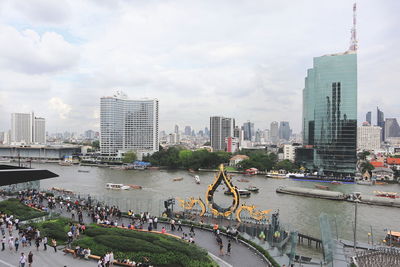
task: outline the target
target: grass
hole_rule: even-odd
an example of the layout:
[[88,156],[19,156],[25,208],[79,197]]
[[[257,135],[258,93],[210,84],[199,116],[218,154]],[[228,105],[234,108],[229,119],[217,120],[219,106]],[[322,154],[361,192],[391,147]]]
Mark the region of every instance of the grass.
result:
[[21,203],[18,199],[12,198],[7,200],[0,202],[0,211],[7,214],[14,215],[14,217],[19,219],[20,221],[24,221],[43,216],[47,215],[48,213],[31,208]]
[[229,172],[230,171],[237,171],[237,168],[231,166],[227,166],[226,165],[225,170]]

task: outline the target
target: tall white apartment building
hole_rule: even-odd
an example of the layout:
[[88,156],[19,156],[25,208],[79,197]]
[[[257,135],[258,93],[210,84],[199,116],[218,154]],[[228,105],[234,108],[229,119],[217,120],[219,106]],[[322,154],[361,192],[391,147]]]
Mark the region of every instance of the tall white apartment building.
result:
[[361,126],[357,127],[357,149],[360,150],[380,150],[381,146],[381,136],[382,128],[379,126],[372,126],[367,123],[365,123]]
[[296,148],[300,146],[296,146],[289,144],[285,144],[283,148],[283,159],[285,160],[289,160],[293,162],[295,161],[295,156]]
[[41,118],[35,117],[33,112],[31,113],[12,113],[11,116],[11,140],[10,140],[12,144],[46,144],[45,127],[45,119]]
[[227,145],[225,141],[226,137],[234,137],[235,120],[232,118],[227,118],[220,116],[214,116],[210,117],[210,137],[211,147],[212,147],[214,151],[226,151],[227,149]]
[[109,156],[114,157],[120,154],[131,150],[135,152],[140,159],[144,154],[151,154],[159,150],[159,116],[158,99],[129,100],[126,95],[119,92],[115,96],[103,97],[100,100],[100,148],[102,156]]

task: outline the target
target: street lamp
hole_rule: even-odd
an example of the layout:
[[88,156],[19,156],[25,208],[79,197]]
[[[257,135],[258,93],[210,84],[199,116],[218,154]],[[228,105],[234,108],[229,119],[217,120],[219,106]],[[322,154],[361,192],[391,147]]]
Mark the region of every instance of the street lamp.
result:
[[360,203],[361,197],[361,193],[359,192],[354,192],[353,195],[353,200],[355,204],[355,209],[354,230],[354,251],[356,250],[356,246],[357,230],[357,205],[359,201]]

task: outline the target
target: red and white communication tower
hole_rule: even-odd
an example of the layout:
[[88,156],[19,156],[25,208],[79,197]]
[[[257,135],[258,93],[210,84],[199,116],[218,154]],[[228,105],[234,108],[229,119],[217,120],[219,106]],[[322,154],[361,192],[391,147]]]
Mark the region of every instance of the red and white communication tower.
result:
[[354,3],[353,8],[353,26],[351,30],[351,39],[349,51],[357,51],[358,47],[358,45],[356,33],[356,3]]

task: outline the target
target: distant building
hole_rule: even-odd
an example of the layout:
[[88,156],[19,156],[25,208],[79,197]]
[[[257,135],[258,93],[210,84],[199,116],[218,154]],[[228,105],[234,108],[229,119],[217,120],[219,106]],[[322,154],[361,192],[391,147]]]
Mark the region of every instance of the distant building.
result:
[[289,160],[293,162],[295,162],[296,156],[296,149],[301,146],[299,145],[285,144],[283,148],[283,159],[285,160]]
[[238,163],[239,163],[244,160],[246,160],[250,158],[246,155],[236,155],[231,158],[230,157],[229,166],[235,167]]
[[371,111],[368,111],[366,114],[366,122],[367,122],[371,125],[372,125],[372,121],[371,118],[372,114]]
[[233,137],[234,133],[235,124],[235,120],[232,118],[227,118],[220,116],[213,116],[211,117],[210,118],[210,135],[211,147],[212,147],[214,151],[226,151],[227,147],[225,141],[226,137]]
[[94,140],[96,136],[96,132],[92,130],[88,130],[84,132],[84,136],[86,140]]
[[250,121],[243,123],[244,139],[245,140],[253,141],[252,140],[252,138],[255,134],[254,127],[254,123],[251,123]]
[[279,126],[278,122],[275,121],[270,124],[270,140],[272,144],[277,144],[279,140]]
[[289,140],[291,134],[291,130],[289,124],[289,122],[285,121],[281,121],[279,127],[279,137],[280,139]]
[[177,134],[179,134],[179,126],[177,125],[175,125],[174,129],[174,133]]
[[159,150],[159,103],[157,99],[129,100],[126,95],[119,92],[116,95],[108,97],[102,97],[100,100],[100,148],[102,156],[114,157],[124,152],[132,150],[136,152],[139,160],[143,154],[150,154]]
[[45,144],[46,140],[45,119],[43,118],[35,117],[33,112],[31,113],[11,113],[11,143],[16,144]]
[[400,128],[396,118],[386,118],[384,125],[385,126],[384,128],[385,140],[392,137],[400,137]]
[[377,126],[380,126],[382,129],[381,137],[381,141],[384,141],[385,139],[385,125],[384,114],[377,106]]
[[234,137],[227,137],[226,139],[225,137],[226,151],[226,152],[233,153],[237,152],[239,149],[239,139]]
[[380,150],[381,146],[381,131],[382,131],[381,127],[377,126],[373,126],[369,124],[366,122],[361,126],[357,127],[357,149],[360,150],[375,151]]
[[189,136],[193,133],[192,132],[191,126],[185,126],[184,133],[185,135]]
[[346,51],[348,52],[321,56],[314,58],[313,64],[313,68],[308,70],[303,93],[303,144],[313,147],[314,153],[312,165],[309,162],[308,166],[313,166],[313,171],[318,171],[320,174],[341,176],[354,175],[356,170],[357,126],[357,55],[355,51]]

